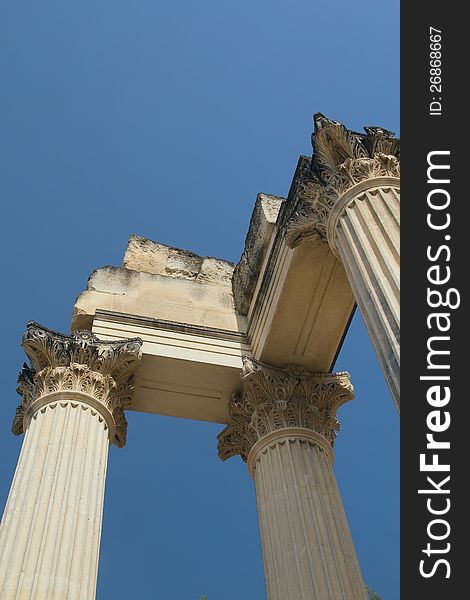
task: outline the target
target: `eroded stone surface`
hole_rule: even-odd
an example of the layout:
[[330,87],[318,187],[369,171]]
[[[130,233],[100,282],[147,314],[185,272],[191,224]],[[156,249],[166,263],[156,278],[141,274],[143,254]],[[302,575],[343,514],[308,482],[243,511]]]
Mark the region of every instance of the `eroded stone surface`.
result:
[[229,262],[205,259],[201,263],[201,269],[196,277],[181,276],[174,273],[162,275],[109,266],[96,270],[89,279],[87,288],[76,300],[72,321],[72,330],[91,328],[96,308],[115,312],[189,324],[238,331],[239,327],[239,320],[233,306],[233,298],[230,274],[233,270]]
[[227,260],[210,257],[203,257],[189,251],[171,247],[131,234],[122,267],[105,266],[94,271],[88,281],[87,288],[76,300],[72,322],[72,330],[91,328],[96,305],[105,310],[202,326],[238,330],[238,324],[233,301],[232,278],[235,265]]
[[125,254],[123,262],[123,268],[130,270],[171,277],[200,280],[209,283],[219,284],[221,280],[229,281],[232,275],[235,265],[229,261],[210,257],[203,257],[189,251],[172,247],[135,235],[131,235]]
[[261,193],[257,197],[245,242],[244,250],[239,262],[235,268],[233,275],[233,291],[236,310],[243,315],[247,315],[261,268],[282,203],[285,198]]

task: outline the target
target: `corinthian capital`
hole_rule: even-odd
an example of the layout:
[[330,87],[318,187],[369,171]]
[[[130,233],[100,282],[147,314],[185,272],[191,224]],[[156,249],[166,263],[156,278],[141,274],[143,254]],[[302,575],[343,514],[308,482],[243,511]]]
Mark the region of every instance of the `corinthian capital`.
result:
[[397,184],[400,176],[400,140],[394,137],[395,133],[379,127],[364,127],[365,134],[350,131],[343,124],[329,119],[317,112],[314,116],[314,131],[312,135],[313,153],[311,159],[301,158],[296,179],[291,190],[293,197],[291,210],[286,213],[283,226],[288,244],[293,247],[306,237],[318,236],[327,241],[327,225],[330,214],[340,198],[354,186],[368,180],[373,188],[374,180],[391,183],[395,179]]
[[[92,405],[99,410],[103,408],[106,415],[112,420],[113,434],[111,441],[121,448],[125,443],[127,424],[123,410],[131,405],[132,389],[132,377],[140,361],[142,341],[138,338],[116,341],[104,341],[99,339],[89,331],[78,331],[69,336],[50,330],[31,321],[23,338],[22,344],[31,366],[25,364],[18,378],[18,392],[23,398],[17,409],[12,428],[13,433],[20,435],[25,428],[24,421],[32,417],[35,408],[47,397],[63,403],[65,396],[59,392],[75,392],[75,398],[90,399]],[[87,401],[71,403],[73,406],[88,409]]]
[[229,407],[230,423],[218,436],[219,457],[223,460],[239,454],[245,462],[254,444],[265,436],[274,431],[292,427],[310,430],[322,435],[332,447],[340,425],[335,414],[339,407],[354,396],[348,373],[326,374],[312,373],[300,367],[292,366],[282,368],[270,366],[245,357],[242,373],[243,390],[240,396],[234,396]]

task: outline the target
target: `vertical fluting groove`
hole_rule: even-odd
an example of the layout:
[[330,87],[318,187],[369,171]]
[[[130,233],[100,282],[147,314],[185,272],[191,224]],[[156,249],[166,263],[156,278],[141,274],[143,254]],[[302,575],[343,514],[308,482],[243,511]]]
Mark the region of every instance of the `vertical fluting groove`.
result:
[[389,287],[394,299],[398,299],[399,294],[398,263],[395,257],[391,251],[375,219],[374,214],[370,206],[369,200],[367,197],[362,201],[357,203],[356,210],[352,211],[357,222],[358,230],[360,226],[360,234],[362,238],[365,231],[368,246],[373,253],[371,262],[373,270],[385,292]]
[[343,259],[343,263],[360,309],[383,371],[387,380],[398,409],[399,409],[399,343],[396,337],[384,323],[379,310],[379,302],[374,292],[369,293],[368,289],[362,281],[355,256],[355,249],[349,244],[347,224],[341,231],[338,237],[338,246]]
[[392,218],[393,222],[399,225],[400,223],[400,195],[398,189],[391,187],[387,193],[381,188],[377,188],[380,196],[383,200],[384,204]]
[[83,582],[84,576],[83,569],[87,553],[93,540],[89,538],[88,533],[89,524],[92,519],[89,510],[94,499],[93,489],[95,481],[94,472],[94,463],[99,457],[99,444],[98,442],[99,428],[97,428],[98,420],[94,417],[90,419],[90,429],[87,434],[87,441],[85,445],[85,462],[79,494],[77,498],[77,518],[74,526],[72,552],[70,564],[70,573],[68,579],[67,593],[70,598],[79,598],[81,594],[86,598],[86,588]]
[[[318,540],[318,545],[324,547],[322,539],[322,532],[320,528],[321,519],[318,518],[317,509],[318,504],[313,497],[313,489],[317,486],[315,473],[314,464],[310,456],[305,453],[301,453],[299,463],[300,471],[305,473],[306,481],[307,484],[305,489],[307,502],[307,507],[310,507],[313,516],[312,521],[314,534]],[[333,592],[331,588],[331,582],[328,576],[328,569],[326,564],[327,558],[324,552],[315,553],[320,559],[315,558],[315,564],[321,563],[321,572],[322,580],[326,582],[328,597],[333,597]],[[321,597],[321,591],[318,597]]]
[[[90,553],[88,570],[82,564],[83,586],[89,596],[94,598],[96,595],[96,589],[99,565],[100,545],[102,521],[104,504],[104,487],[105,479],[98,479],[96,474],[97,488],[92,533],[95,542],[93,548],[93,552]],[[106,475],[107,465],[108,444],[107,439],[101,442],[99,461],[96,468],[100,470]]]
[[342,255],[345,268],[349,276],[350,282],[360,309],[366,323],[371,330],[369,332],[378,344],[381,330],[388,327],[381,315],[381,301],[369,278],[367,273],[360,270],[358,266],[361,260],[361,256],[359,250],[354,242],[353,232],[350,231],[351,223],[345,222],[342,226],[338,241],[339,241],[338,247]]
[[[32,468],[28,475],[27,489],[25,494],[23,510],[21,510],[22,522],[12,555],[7,581],[10,580],[10,597],[16,599],[18,588],[26,577],[26,565],[33,546],[32,542],[34,534],[37,529],[37,515],[40,510],[38,501],[44,494],[44,475],[48,472],[50,465],[50,459],[54,460],[54,446],[49,442],[58,427],[57,420],[44,418],[46,426],[43,439],[37,439],[38,450]],[[40,418],[46,411],[36,415],[36,419]],[[36,471],[40,472],[35,476]]]
[[[274,482],[273,473],[279,471],[275,467],[274,454],[269,446],[265,455],[267,463],[267,480],[269,484],[269,499],[267,505],[270,509],[269,521],[268,521],[270,529],[277,518],[279,519],[277,529],[276,527],[277,539],[274,547],[277,565],[279,570],[282,574],[281,581],[281,586],[277,592],[278,596],[274,596],[276,600],[282,598],[283,591],[287,592],[284,596],[295,598],[294,592],[291,588],[291,582],[286,578],[285,551],[286,533],[281,531],[281,527],[285,526],[285,516],[280,505],[281,500],[281,496],[276,489]],[[272,499],[272,506],[270,501]]]
[[[70,423],[74,424],[74,415],[66,408],[61,408],[54,417],[51,415],[46,416],[50,407],[45,407],[46,409],[43,415],[38,414],[38,418],[54,418],[62,425],[61,437],[58,443],[56,460],[53,466],[52,489],[48,499],[47,510],[45,510],[45,518],[43,534],[41,537],[41,545],[37,562],[37,568],[34,569],[35,575],[31,588],[31,593],[30,597],[34,599],[34,594],[41,585],[40,579],[41,567],[45,556],[50,556],[54,549],[55,545],[50,538],[58,529],[51,526],[51,521],[56,513],[57,507],[62,505],[62,498],[65,490],[65,486],[59,486],[60,477],[60,473],[62,466],[62,462],[59,458],[61,454],[61,450],[68,439],[68,431]],[[44,596],[47,592],[47,588],[43,590]]]
[[[17,530],[21,524],[20,519],[15,518],[15,506],[22,504],[24,496],[26,492],[26,487],[22,484],[24,477],[24,473],[29,470],[29,465],[35,460],[35,453],[25,451],[25,447],[26,441],[31,447],[30,434],[31,429],[28,430],[24,440],[15,472],[14,478],[15,486],[11,487],[7,503],[8,511],[5,509],[0,531],[0,546],[3,550],[0,553],[0,595],[1,598],[6,584],[6,579],[11,558]],[[30,427],[35,427],[32,423]]]
[[[364,600],[365,594],[365,587],[356,562],[353,574],[351,571],[350,556],[355,556],[355,553],[346,517],[331,467],[325,460],[318,460],[320,476],[323,481],[324,488],[327,490],[328,504],[329,509],[326,513],[328,520],[328,528],[332,539],[335,533],[335,540],[331,539],[332,548],[334,544],[339,542],[341,549],[340,553],[334,553],[335,559],[341,560],[342,564],[340,567],[336,561],[337,574],[341,573],[345,573],[346,577],[339,578],[342,590],[347,598],[348,590],[344,585],[347,576],[349,584],[349,588],[354,594],[351,598]],[[316,450],[317,454],[320,452],[318,448]]]
[[379,189],[375,194],[365,194],[364,202],[370,211],[371,216],[374,220],[374,225],[376,226],[386,245],[387,250],[396,261],[399,261],[400,240],[399,233],[400,232],[399,223],[395,221],[384,201],[384,196]]
[[[10,592],[11,598],[12,587],[15,586],[14,593],[16,593],[17,578],[21,571],[21,563],[18,558],[27,546],[27,537],[31,523],[28,513],[28,499],[31,493],[35,494],[35,486],[36,482],[40,482],[40,477],[35,479],[30,475],[38,469],[35,467],[39,461],[39,455],[41,448],[41,435],[44,431],[46,435],[48,434],[47,427],[50,423],[35,419],[31,422],[31,426],[35,431],[30,433],[28,443],[30,451],[25,452],[26,462],[23,467],[21,476],[17,483],[17,488],[20,492],[15,499],[10,510],[13,536],[11,540],[13,543],[10,551],[5,550],[5,554],[10,558],[4,575],[5,579],[4,587],[1,597]],[[21,513],[21,519],[17,518]]]
[[[319,448],[315,447],[313,454],[315,458],[315,462],[322,488],[326,490],[327,502],[328,510],[322,510],[322,519],[325,524],[328,535],[328,542],[330,550],[336,546],[340,546],[341,552],[331,552],[335,569],[335,579],[339,585],[342,594],[346,594],[347,588],[344,584],[347,577],[350,587],[352,584],[350,574],[344,559],[344,554],[343,537],[339,534],[335,511],[331,510],[334,505],[334,501],[331,495],[331,482],[325,472],[325,461],[319,456],[320,452]],[[343,573],[343,577],[339,576]]]
[[400,230],[399,223],[394,220],[390,213],[387,206],[384,201],[384,196],[379,191],[378,195],[371,197],[367,196],[366,201],[369,209],[376,225],[379,229],[387,245],[387,247],[391,255],[398,264],[400,260]]
[[[90,598],[94,598],[96,594],[97,578],[98,574],[99,562],[100,545],[102,526],[102,520],[104,505],[105,483],[105,478],[107,470],[108,452],[109,444],[106,431],[102,442],[100,460],[97,466],[96,478],[98,483],[98,498],[95,505],[95,528],[96,544],[94,545],[93,552],[90,556],[90,565],[88,569],[85,569],[86,590]],[[103,476],[99,477],[99,472],[103,472]],[[101,425],[104,429],[104,424]],[[88,578],[86,575],[88,572]]]
[[358,564],[354,559],[355,555],[355,549],[347,518],[341,498],[340,492],[335,479],[331,467],[329,476],[331,480],[332,490],[334,502],[336,503],[337,509],[337,514],[341,514],[342,517],[339,523],[342,528],[342,535],[343,545],[345,549],[345,556],[349,561],[360,577],[362,577]]
[[[40,593],[47,594],[48,600],[52,597],[56,575],[57,559],[60,553],[60,541],[64,531],[64,523],[66,514],[68,509],[67,504],[67,498],[70,488],[70,479],[74,469],[76,457],[76,446],[75,441],[80,430],[81,420],[80,410],[67,405],[62,408],[63,412],[67,414],[67,420],[64,429],[64,434],[60,446],[67,457],[65,460],[58,459],[59,468],[56,478],[56,485],[58,490],[54,495],[54,509],[51,518],[51,525],[56,524],[51,527],[49,535],[47,537],[46,544],[49,548],[49,552],[51,568],[49,575],[46,572],[43,581],[39,582],[38,591]],[[66,449],[69,446],[68,457]]]
[[329,465],[323,461],[318,464],[320,464],[320,470],[324,483],[328,491],[329,506],[334,509],[329,511],[329,517],[331,530],[333,533],[333,528],[339,541],[342,551],[340,555],[344,563],[349,580],[350,586],[354,589],[348,562],[347,558],[350,554],[350,550],[346,547],[349,534],[346,524],[346,520],[342,505],[338,497],[338,491],[335,485],[332,471]]
[[272,561],[273,557],[272,544],[272,539],[267,535],[265,527],[266,518],[266,507],[263,500],[266,496],[266,489],[264,481],[264,476],[262,468],[258,461],[254,468],[254,474],[256,497],[258,509],[258,518],[260,533],[260,537],[264,568],[265,572],[265,586],[268,597],[272,596],[271,591],[272,584],[276,588],[278,587],[277,574],[277,569],[273,567]]
[[281,571],[276,559],[276,555],[274,551],[274,541],[275,535],[270,535],[268,526],[270,515],[270,510],[267,505],[268,493],[268,487],[266,481],[266,470],[261,461],[261,456],[267,452],[266,449],[261,452],[255,467],[255,483],[258,506],[260,507],[259,514],[260,530],[262,541],[262,550],[266,575],[265,580],[268,594],[268,598],[276,597],[274,593],[280,594],[280,583]]
[[103,420],[95,409],[80,403],[59,400],[40,409],[31,420],[22,447],[0,533],[0,599],[5,600],[95,600],[96,576],[107,457],[109,443]]
[[67,405],[64,407],[60,406],[60,414],[66,415],[66,420],[64,424],[62,435],[58,448],[57,465],[58,469],[54,479],[56,490],[51,496],[51,510],[49,530],[46,534],[45,544],[47,549],[47,556],[50,566],[47,570],[39,569],[36,591],[39,597],[42,595],[49,600],[54,589],[56,566],[56,558],[59,551],[60,536],[63,532],[63,521],[65,517],[66,505],[66,495],[69,489],[69,480],[75,457],[74,446],[74,439],[80,424],[80,418],[78,411]]
[[355,600],[365,600],[366,595],[365,586],[359,566],[346,517],[339,492],[329,460],[318,446],[305,442],[309,445],[310,463],[312,470],[315,463],[321,485],[326,491],[327,501],[322,503],[322,519],[328,529],[332,553],[336,570],[335,578],[341,589],[341,598],[351,598]]
[[338,247],[342,255],[345,268],[362,314],[374,347],[398,408],[399,408],[399,342],[397,336],[400,332],[394,333],[383,317],[379,300],[374,290],[370,291],[372,287],[367,286],[367,277],[362,275],[357,265],[359,261],[356,249],[351,244],[347,223],[338,236]]
[[385,315],[390,312],[395,320],[397,319],[391,298],[392,291],[387,279],[382,257],[375,254],[372,241],[368,237],[360,218],[360,212],[353,210],[347,210],[347,216],[344,221],[348,220],[349,229],[353,234],[350,239],[356,247],[361,260],[358,266],[366,273],[371,286],[369,291],[374,291],[381,302],[380,307]]
[[322,477],[322,464],[326,457],[321,457],[319,448],[316,445],[313,454],[310,450],[310,444],[306,444],[304,458],[308,465],[316,483],[315,489],[317,495],[313,504],[315,517],[322,528],[322,534],[319,541],[319,545],[326,559],[326,580],[332,599],[340,592],[343,593],[344,588],[343,583],[343,579],[348,576],[347,570],[341,569],[338,564],[338,560],[341,558],[336,550],[338,545],[338,539],[333,538],[333,532],[330,514],[330,501],[326,504],[318,501],[319,492],[321,489],[326,490],[326,496],[329,496],[327,487]]
[[289,435],[268,445],[259,452],[254,465],[254,477],[259,508],[259,517],[265,567],[268,600],[366,600],[366,592],[340,496],[329,461],[329,457],[315,444],[309,441]]
[[[317,537],[317,546],[321,550],[316,553],[317,557],[321,557],[322,575],[322,581],[330,598],[334,598],[334,589],[332,588],[333,582],[329,575],[328,562],[328,557],[326,551],[327,545],[325,537],[325,530],[321,510],[321,504],[313,497],[314,490],[317,494],[318,486],[318,475],[315,461],[310,452],[306,451],[301,453],[300,462],[302,469],[306,474],[308,483],[307,488],[307,510],[311,511],[313,516],[312,520],[314,532]],[[319,596],[321,599],[321,590]]]
[[86,505],[91,509],[89,518],[84,533],[88,552],[83,554],[80,567],[80,578],[81,586],[86,597],[94,598],[96,591],[96,581],[98,565],[101,524],[103,509],[103,499],[106,470],[106,461],[103,455],[108,452],[108,439],[103,423],[95,422],[96,429],[95,436],[95,450],[90,462],[91,471],[90,476],[91,484],[88,490],[88,499]]
[[[343,545],[345,549],[345,557],[351,570],[355,570],[356,574],[362,578],[357,562],[354,560],[355,550],[354,545],[344,509],[339,492],[336,485],[336,483],[333,479],[333,484],[336,490],[334,497],[337,507],[338,515],[340,511],[343,516],[341,520]],[[364,593],[359,593],[358,597],[362,598]]]
[[347,213],[352,219],[357,230],[358,238],[362,240],[371,265],[371,272],[373,272],[377,280],[377,284],[381,286],[385,294],[389,286],[395,299],[399,297],[399,284],[398,271],[399,265],[397,259],[390,250],[390,246],[387,242],[388,237],[384,236],[381,228],[377,223],[374,213],[371,208],[371,199],[366,195],[363,200],[358,200],[353,207],[347,210]]
[[[76,497],[77,507],[77,513],[75,521],[71,523],[72,533],[71,532],[72,542],[71,547],[72,553],[70,559],[70,570],[67,579],[67,598],[74,599],[79,597],[80,591],[80,586],[77,587],[77,566],[79,570],[81,561],[81,557],[86,547],[84,542],[82,533],[83,527],[80,527],[80,506],[84,490],[90,486],[90,474],[87,469],[90,462],[88,454],[96,450],[92,445],[90,448],[90,429],[94,430],[95,426],[94,419],[88,417],[88,427],[83,450],[83,463],[81,475],[79,479],[80,483],[79,493]],[[78,550],[80,556],[76,556]]]
[[[19,469],[19,464],[25,461],[24,452],[25,454],[24,448],[25,444],[23,443],[21,447],[11,486],[7,499],[5,507],[4,514],[1,521],[1,526],[6,525],[9,513],[9,508],[16,494],[18,487],[16,484],[22,476],[22,472],[20,468]],[[29,429],[25,433],[24,439],[25,443],[29,433]],[[0,570],[2,563],[2,558],[0,555]]]
[[340,240],[340,247],[343,251],[345,268],[350,275],[350,280],[362,313],[366,322],[375,333],[377,344],[381,341],[385,344],[389,343],[396,354],[396,338],[399,332],[399,327],[386,302],[386,298],[381,292],[380,287],[374,286],[374,278],[370,273],[370,269],[365,268],[364,263],[365,258],[359,244],[355,243],[351,222],[345,220],[342,225]]
[[[92,409],[89,408],[87,412],[91,412],[88,416],[89,425],[83,447],[83,467],[82,476],[79,489],[76,497],[76,518],[71,524],[74,543],[71,548],[70,557],[70,562],[67,566],[68,572],[68,583],[67,587],[68,595],[71,599],[79,598],[82,592],[81,575],[81,565],[83,558],[89,550],[89,544],[93,542],[87,539],[86,532],[90,517],[89,512],[93,499],[89,493],[93,485],[92,479],[93,475],[92,468],[93,460],[96,460],[96,431],[97,417],[93,415]],[[81,547],[81,552],[77,558],[77,550],[79,553]]]
[[339,219],[336,231],[336,245],[346,271],[358,305],[362,314],[395,402],[399,411],[399,343],[400,321],[399,309],[400,293],[399,266],[400,259],[399,248],[399,194],[394,187],[384,189],[379,188],[361,193],[345,210]]
[[[99,540],[95,539],[95,532],[97,513],[101,507],[101,500],[99,492],[99,472],[105,472],[102,466],[101,456],[103,443],[106,443],[106,437],[101,430],[99,420],[94,420],[94,429],[92,437],[93,441],[88,451],[90,455],[88,460],[89,468],[87,475],[89,485],[86,490],[85,495],[80,507],[81,511],[87,511],[87,517],[86,526],[80,530],[80,539],[85,541],[85,543],[75,545],[75,555],[72,565],[77,567],[77,576],[70,579],[79,581],[79,588],[85,595],[90,593],[87,573],[94,573],[94,569],[93,560],[98,549],[97,546]],[[79,553],[81,545],[87,548],[88,552]],[[90,560],[86,561],[89,556]]]
[[288,524],[291,543],[291,560],[294,564],[298,579],[298,585],[299,589],[296,591],[300,598],[306,597],[305,582],[306,579],[301,567],[299,560],[300,560],[298,548],[298,538],[294,530],[297,519],[294,520],[290,508],[290,492],[292,488],[289,484],[288,477],[290,470],[290,465],[283,462],[283,455],[285,456],[287,452],[281,452],[288,447],[289,441],[285,439],[275,444],[274,450],[277,454],[281,479],[283,495],[283,511],[287,517]]
[[[301,518],[301,533],[306,553],[307,565],[308,565],[311,578],[309,582],[315,597],[318,593],[314,570],[315,560],[312,554],[307,534],[308,527],[305,517],[305,508],[302,501],[300,491],[303,490],[302,480],[306,475],[298,475],[296,471],[296,464],[299,458],[302,454],[300,446],[301,442],[299,439],[295,439],[291,444],[291,440],[287,440],[287,451],[289,455],[290,468],[293,476],[293,488],[298,512]],[[295,444],[296,455],[295,460],[293,456],[292,444]]]
[[[265,463],[266,477],[269,493],[266,504],[269,509],[268,534],[270,536],[270,530],[275,519],[282,515],[281,496],[275,486],[274,482],[273,473],[277,471],[273,454],[273,446],[269,446],[266,450],[264,457]],[[277,536],[273,549],[278,571],[280,573],[279,584],[279,588],[277,589],[275,598],[292,595],[293,591],[290,587],[290,582],[286,580],[286,561],[284,551],[285,532],[281,529],[285,522],[284,517],[276,530]]]
[[[88,443],[88,434],[93,421],[89,408],[79,406],[74,409],[77,414],[78,426],[71,440],[72,459],[71,468],[67,473],[67,492],[65,500],[62,504],[61,524],[55,545],[57,549],[54,573],[54,579],[60,586],[56,585],[50,600],[54,600],[65,594],[70,582],[70,572],[72,560],[74,534],[79,521],[78,504],[83,481],[84,469],[86,465],[86,447]],[[70,600],[76,598],[76,594],[70,594]]]

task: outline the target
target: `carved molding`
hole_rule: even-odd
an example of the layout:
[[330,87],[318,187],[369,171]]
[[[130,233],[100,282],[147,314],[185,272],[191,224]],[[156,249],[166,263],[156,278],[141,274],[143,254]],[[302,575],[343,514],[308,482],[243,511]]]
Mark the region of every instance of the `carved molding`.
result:
[[288,246],[295,247],[304,239],[318,236],[326,242],[328,220],[332,209],[343,194],[355,185],[369,179],[374,186],[374,179],[386,177],[400,179],[400,140],[394,137],[394,133],[379,127],[365,127],[365,135],[348,130],[344,125],[317,113],[314,117],[314,132],[312,136],[313,155],[310,161],[302,163],[297,182],[293,191],[292,209],[286,217],[282,225]]
[[230,423],[218,436],[218,445],[219,457],[224,460],[239,454],[245,462],[253,445],[271,432],[292,427],[308,429],[322,435],[332,446],[340,426],[335,413],[341,405],[354,397],[353,390],[348,373],[326,374],[312,373],[298,366],[291,366],[283,368],[273,367],[254,360],[245,356],[243,360],[242,378],[243,390],[240,396],[234,395],[229,405]]
[[125,445],[127,422],[124,415],[124,409],[130,407],[132,400],[132,377],[140,361],[142,341],[138,338],[116,341],[105,341],[99,339],[89,331],[78,331],[69,336],[58,333],[43,327],[33,322],[29,322],[22,344],[32,366],[25,364],[18,378],[18,392],[23,398],[17,409],[12,428],[13,433],[18,435],[23,432],[25,415],[29,407],[41,398],[59,392],[78,392],[94,399],[98,405],[104,406],[113,418],[116,432],[113,441],[119,448]]

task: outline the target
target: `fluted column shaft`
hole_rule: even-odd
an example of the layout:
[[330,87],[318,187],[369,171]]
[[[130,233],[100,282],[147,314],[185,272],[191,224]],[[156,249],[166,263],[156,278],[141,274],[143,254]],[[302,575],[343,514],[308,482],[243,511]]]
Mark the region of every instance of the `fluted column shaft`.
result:
[[53,600],[90,599],[95,597],[105,482],[109,441],[105,421],[102,415],[89,405],[84,395],[63,392],[54,395],[49,402],[35,413],[27,430],[5,511],[0,538],[0,597],[5,600],[49,599]]
[[89,332],[77,332],[69,337],[53,332],[31,322],[22,341],[32,367],[24,366],[18,380],[22,402],[17,410],[12,429],[15,434],[26,433],[0,528],[0,599],[5,600],[95,600],[106,470],[109,444],[114,443],[120,447],[125,444],[127,424],[123,413],[130,401],[132,375],[139,362],[141,341],[137,339],[109,342],[99,340]]
[[400,350],[400,197],[399,180],[391,178],[383,178],[369,181],[364,185],[354,186],[345,197],[339,200],[336,208],[330,215],[328,239],[332,248],[343,262],[349,281],[398,411],[400,407],[399,384]]
[[278,368],[263,364],[245,357],[242,375],[243,388],[241,396],[233,398],[230,407],[230,423],[219,435],[219,455],[223,460],[238,454],[246,461],[255,483],[267,595],[268,600],[366,600],[367,594],[332,468],[334,439],[340,426],[336,418],[336,409],[354,396],[347,373],[333,374],[314,374],[297,367]]
[[260,440],[261,445],[249,459],[255,484],[268,600],[305,600],[309,599],[338,600],[365,600],[366,592],[339,492],[332,469],[332,453],[326,450],[327,440],[315,440],[308,430],[292,428],[278,431],[273,439]]

